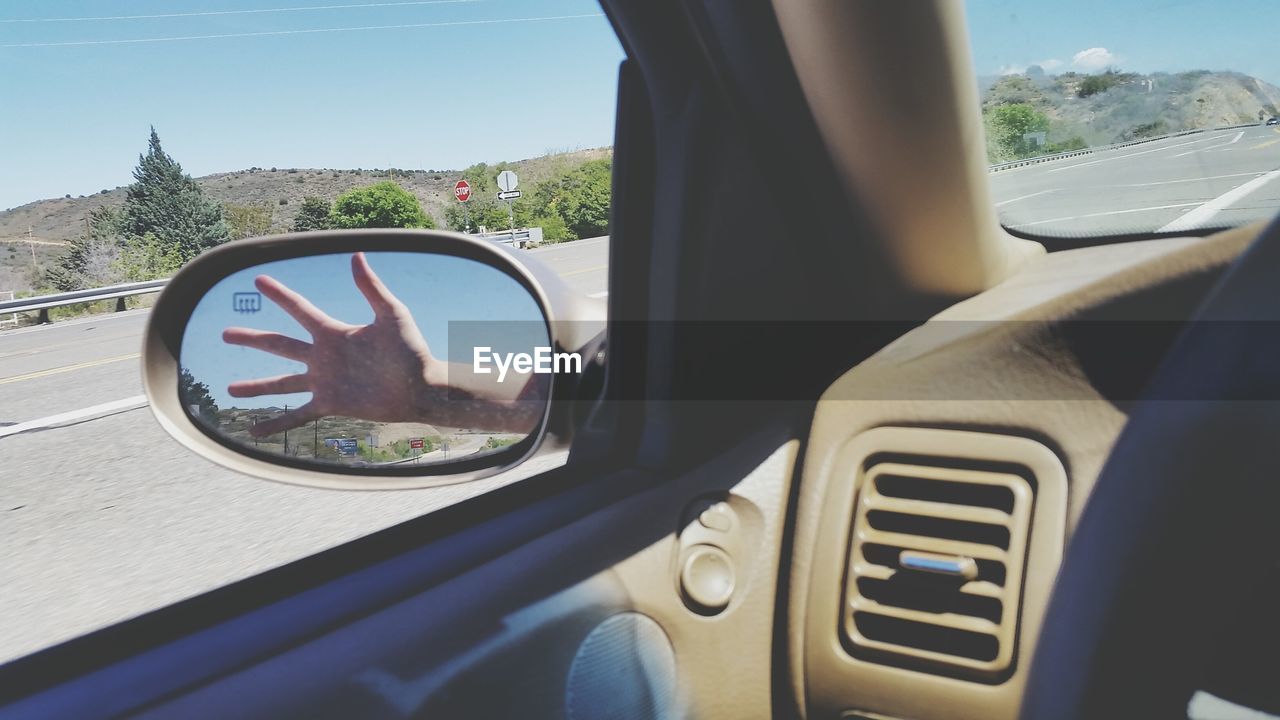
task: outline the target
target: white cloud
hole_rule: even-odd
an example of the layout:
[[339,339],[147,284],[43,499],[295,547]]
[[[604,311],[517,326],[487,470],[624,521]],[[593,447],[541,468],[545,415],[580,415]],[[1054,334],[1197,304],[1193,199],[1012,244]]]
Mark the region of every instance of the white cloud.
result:
[[1023,66],[1010,65],[1006,66],[1001,66],[998,70],[998,74],[1003,76],[1023,74],[1026,70],[1028,66],[1022,65]]
[[1050,58],[1036,63],[1042,67],[1047,73],[1062,66],[1063,62],[1059,60]]
[[1119,56],[1104,48],[1094,47],[1077,52],[1072,59],[1072,66],[1087,71],[1094,71],[1101,70],[1116,64],[1119,60]]

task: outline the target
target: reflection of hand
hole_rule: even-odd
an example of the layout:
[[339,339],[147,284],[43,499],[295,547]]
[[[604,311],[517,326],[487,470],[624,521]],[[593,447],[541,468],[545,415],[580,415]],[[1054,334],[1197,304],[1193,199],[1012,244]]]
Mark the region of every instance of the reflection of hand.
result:
[[312,400],[297,409],[252,427],[254,436],[265,436],[301,426],[321,416],[336,415],[385,422],[419,420],[415,400],[423,396],[428,372],[435,361],[408,308],[392,294],[373,271],[363,253],[355,253],[351,261],[353,280],[374,311],[374,321],[366,326],[353,325],[333,319],[297,293],[267,275],[255,278],[256,288],[292,316],[313,337],[310,343],[277,333],[238,327],[228,328],[223,333],[224,342],[258,349],[308,365],[305,373],[233,382],[227,390],[232,397],[255,397],[260,395],[311,392]]

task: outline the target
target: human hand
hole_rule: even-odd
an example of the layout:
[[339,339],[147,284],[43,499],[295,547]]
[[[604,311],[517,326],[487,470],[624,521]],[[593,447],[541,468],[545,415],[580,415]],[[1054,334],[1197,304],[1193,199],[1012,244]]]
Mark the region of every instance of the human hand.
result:
[[374,321],[367,325],[354,325],[333,319],[302,296],[268,275],[257,276],[254,284],[261,293],[281,307],[311,334],[311,343],[278,333],[239,327],[226,328],[222,336],[227,343],[253,348],[307,364],[307,372],[230,383],[228,393],[234,397],[256,397],[260,395],[311,392],[311,401],[283,415],[252,426],[251,434],[259,438],[295,428],[324,416],[345,416],[381,422],[398,422],[418,420],[416,402],[425,395],[428,373],[438,365],[408,308],[392,294],[373,271],[363,253],[355,253],[351,260],[353,280],[375,313]]

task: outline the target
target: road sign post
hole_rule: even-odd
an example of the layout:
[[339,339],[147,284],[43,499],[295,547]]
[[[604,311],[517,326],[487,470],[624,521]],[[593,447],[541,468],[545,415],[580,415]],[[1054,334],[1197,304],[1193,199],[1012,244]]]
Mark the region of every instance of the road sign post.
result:
[[515,247],[513,201],[522,194],[517,190],[518,184],[518,176],[513,171],[505,170],[498,174],[496,181],[501,192],[498,195],[498,199],[507,201],[509,213],[509,228],[511,233],[512,243]]
[[454,189],[455,197],[457,201],[463,204],[464,212],[464,232],[470,232],[469,207],[467,204],[471,196],[471,187],[466,179],[461,179],[455,184]]

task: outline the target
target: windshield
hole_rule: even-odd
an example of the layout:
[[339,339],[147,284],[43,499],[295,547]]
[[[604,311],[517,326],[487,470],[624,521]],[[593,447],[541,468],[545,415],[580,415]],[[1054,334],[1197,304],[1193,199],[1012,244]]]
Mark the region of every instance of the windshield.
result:
[[1003,225],[1033,235],[1079,236],[1163,232],[1201,232],[1272,217],[1280,206],[1280,62],[1274,50],[1274,29],[1280,26],[1280,4],[1270,0],[1155,2],[1151,0],[1093,0],[1071,3],[988,0],[966,4],[986,135],[990,187]]

